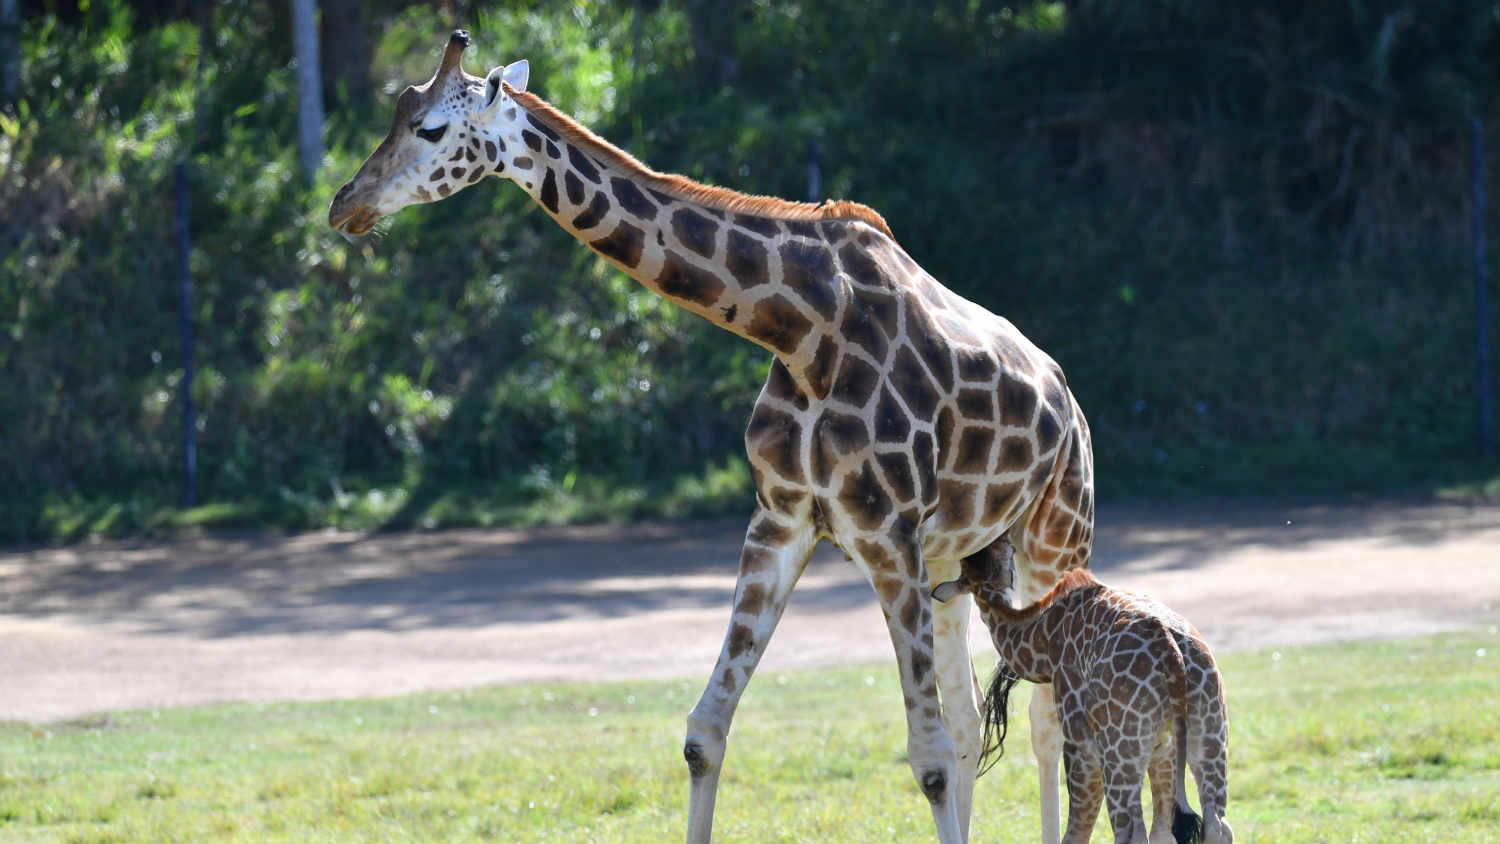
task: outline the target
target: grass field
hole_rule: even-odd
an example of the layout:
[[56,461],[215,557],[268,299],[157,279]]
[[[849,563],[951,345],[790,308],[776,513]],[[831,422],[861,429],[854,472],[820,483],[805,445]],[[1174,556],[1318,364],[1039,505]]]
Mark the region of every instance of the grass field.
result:
[[[243,704],[110,714],[50,725],[0,724],[0,841],[351,840],[680,841],[684,827],[687,776],[680,754],[684,716],[700,691],[697,680],[597,685],[515,686],[387,699],[307,704]],[[1493,841],[1500,826],[1500,635],[1492,628],[1392,642],[1344,644],[1222,655],[1232,717],[1229,819],[1240,841]],[[931,817],[904,761],[905,737],[893,667],[759,675],[742,701],[722,779],[715,833],[717,840],[932,840]],[[1035,774],[1026,741],[1024,690],[1017,690],[1010,751],[976,789],[975,840],[1034,840],[1037,830]],[[1109,839],[1102,819],[1094,840]]]

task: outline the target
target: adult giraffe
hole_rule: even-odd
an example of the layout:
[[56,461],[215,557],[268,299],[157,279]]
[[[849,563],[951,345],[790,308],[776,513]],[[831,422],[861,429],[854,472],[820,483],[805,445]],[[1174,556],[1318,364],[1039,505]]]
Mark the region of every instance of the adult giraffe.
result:
[[[909,760],[944,843],[966,840],[979,741],[978,690],[967,645],[969,599],[932,607],[929,584],[957,578],[960,560],[1004,536],[1015,543],[1025,600],[1039,599],[1066,569],[1087,565],[1092,540],[1092,454],[1087,426],[1058,366],[1005,320],[945,289],[905,254],[878,213],[852,202],[807,204],[747,195],[652,171],[526,90],[527,62],[497,67],[481,80],[460,68],[468,33],[453,32],[433,79],[400,94],[389,134],[331,202],[329,225],[356,236],[407,205],[438,200],[493,174],[523,187],[564,229],[649,289],[776,355],[745,436],[758,501],[744,543],[729,630],[707,688],[688,718],[684,754],[691,776],[687,838],[707,842],[734,709],[818,540],[831,539],[864,571],[878,595],[896,652],[907,715]],[[1033,739],[1042,785],[1043,839],[1057,841],[1060,734],[1046,686],[1033,695]]]

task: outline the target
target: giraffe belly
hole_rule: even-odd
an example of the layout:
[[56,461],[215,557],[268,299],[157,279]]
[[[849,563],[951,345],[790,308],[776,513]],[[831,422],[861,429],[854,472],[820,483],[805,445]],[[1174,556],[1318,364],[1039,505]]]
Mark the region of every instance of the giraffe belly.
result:
[[974,526],[968,529],[956,530],[948,530],[936,529],[925,532],[922,538],[922,550],[924,558],[929,561],[938,560],[957,560],[975,553],[990,545],[1000,538],[1011,525],[1007,523],[999,523],[986,527]]
[[1002,476],[979,479],[971,477],[938,475],[938,496],[933,512],[923,524],[922,545],[924,556],[930,559],[958,559],[977,552],[994,542],[1024,516],[1029,504],[1035,497],[1035,489],[1026,479]]

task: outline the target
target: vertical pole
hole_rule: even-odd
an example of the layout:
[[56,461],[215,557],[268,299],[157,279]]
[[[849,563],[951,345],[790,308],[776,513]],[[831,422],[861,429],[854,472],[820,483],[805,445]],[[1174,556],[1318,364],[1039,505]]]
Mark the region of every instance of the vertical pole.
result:
[[186,161],[179,161],[175,166],[179,286],[179,325],[183,376],[179,385],[180,401],[183,411],[183,441],[184,507],[193,507],[196,503],[196,431],[192,397],[192,386],[194,378],[193,355],[193,329],[191,315],[191,290],[188,263],[189,243],[189,200]]
[[9,107],[15,103],[19,93],[20,57],[20,17],[19,0],[0,0],[0,106]]
[[816,203],[823,201],[819,161],[819,144],[815,138],[810,138],[807,143],[808,163],[808,192],[807,201]]
[[1472,226],[1474,249],[1473,259],[1475,284],[1477,381],[1479,425],[1479,444],[1485,459],[1493,458],[1496,452],[1495,423],[1491,400],[1493,390],[1489,356],[1488,324],[1489,320],[1487,267],[1485,241],[1485,210],[1483,138],[1482,125],[1477,118],[1471,117],[1471,163],[1473,194]]
[[633,152],[638,156],[645,157],[645,152],[642,147],[643,122],[641,104],[641,47],[642,5],[641,0],[635,0],[633,10],[631,29],[632,36],[630,109],[633,134]]
[[316,6],[315,0],[291,0],[294,48],[298,68],[298,149],[300,166],[304,176],[310,182],[314,180],[321,160],[323,113]]

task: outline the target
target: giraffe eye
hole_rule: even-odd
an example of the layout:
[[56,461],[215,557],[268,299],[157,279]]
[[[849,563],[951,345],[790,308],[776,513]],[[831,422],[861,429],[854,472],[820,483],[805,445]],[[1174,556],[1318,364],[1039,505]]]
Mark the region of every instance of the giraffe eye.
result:
[[439,142],[446,132],[448,127],[445,123],[444,125],[433,128],[423,128],[419,126],[414,129],[416,136],[426,141],[433,143]]

